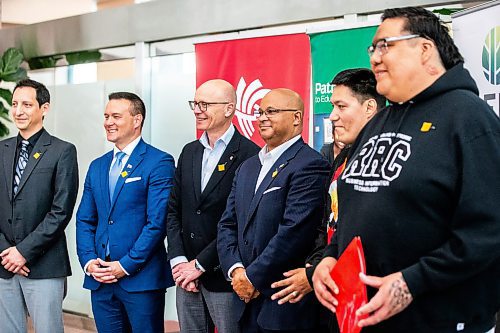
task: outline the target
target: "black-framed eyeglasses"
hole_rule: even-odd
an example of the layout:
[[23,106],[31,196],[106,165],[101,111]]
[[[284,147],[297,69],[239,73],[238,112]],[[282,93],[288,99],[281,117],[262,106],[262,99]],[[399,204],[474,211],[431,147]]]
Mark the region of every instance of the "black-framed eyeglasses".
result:
[[368,52],[369,57],[371,58],[375,52],[376,50],[380,56],[384,55],[388,53],[388,43],[399,41],[412,39],[417,38],[422,36],[418,34],[409,34],[411,35],[407,35],[392,37],[388,37],[380,39],[373,44],[369,46],[367,50]]
[[197,107],[198,107],[200,111],[205,112],[206,112],[209,106],[212,105],[224,104],[228,104],[231,102],[210,102],[198,101],[200,102],[192,101],[188,101],[190,108],[194,111],[196,106]]
[[258,118],[261,116],[265,115],[268,117],[272,117],[276,115],[281,112],[292,111],[292,112],[297,111],[301,111],[297,109],[282,109],[268,108],[265,110],[259,109],[253,113]]

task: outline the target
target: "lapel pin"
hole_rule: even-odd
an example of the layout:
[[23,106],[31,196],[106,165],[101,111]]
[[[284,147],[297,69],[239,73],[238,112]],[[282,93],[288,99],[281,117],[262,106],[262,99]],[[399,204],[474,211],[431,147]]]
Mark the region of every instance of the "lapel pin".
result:
[[234,156],[232,154],[229,159],[231,162],[233,160]]
[[278,167],[281,168],[282,168],[286,165],[284,164],[282,164]]
[[128,176],[128,172],[127,171],[123,171],[122,173],[121,171],[121,176],[124,178]]
[[225,171],[225,163],[223,164],[219,164],[218,167],[218,171],[220,172]]
[[132,165],[131,164],[127,164],[127,168],[130,169],[132,168]]
[[272,178],[275,178],[278,173],[278,172],[277,168],[272,174]]
[[435,129],[435,127],[431,125],[433,124],[430,122],[423,122],[423,123],[420,130],[422,131],[420,132],[429,132],[431,129]]
[[41,153],[37,152],[32,156],[36,159],[38,159],[41,155]]

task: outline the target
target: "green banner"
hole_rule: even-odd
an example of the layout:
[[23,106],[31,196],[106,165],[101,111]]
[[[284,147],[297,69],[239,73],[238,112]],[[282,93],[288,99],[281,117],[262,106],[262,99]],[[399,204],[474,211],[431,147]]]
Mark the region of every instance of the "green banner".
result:
[[332,142],[332,128],[331,123],[328,118],[332,110],[330,99],[333,90],[333,86],[330,83],[337,73],[345,69],[362,67],[366,68],[370,67],[367,49],[371,43],[377,27],[365,27],[361,28],[313,34],[310,35],[312,58],[312,86],[313,106],[313,145],[315,149],[319,151],[324,143]]
[[314,34],[310,35],[312,58],[312,76],[313,106],[314,114],[321,114],[330,113],[332,108],[329,101],[332,93],[332,87],[329,83],[338,72],[349,68],[370,67],[367,49],[371,43],[377,27],[367,27],[361,28]]

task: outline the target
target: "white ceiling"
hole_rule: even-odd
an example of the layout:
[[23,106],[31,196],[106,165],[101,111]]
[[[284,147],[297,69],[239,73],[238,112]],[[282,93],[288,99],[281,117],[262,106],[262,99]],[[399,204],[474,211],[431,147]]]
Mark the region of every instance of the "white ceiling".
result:
[[2,23],[19,24],[30,24],[66,17],[92,12],[96,10],[96,0],[0,0],[2,6],[1,19]]

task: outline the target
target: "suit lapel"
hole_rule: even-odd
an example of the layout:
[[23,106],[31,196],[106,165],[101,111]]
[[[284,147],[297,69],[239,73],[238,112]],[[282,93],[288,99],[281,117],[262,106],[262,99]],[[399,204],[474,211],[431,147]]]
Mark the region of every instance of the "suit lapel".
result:
[[[246,221],[244,229],[245,230],[253,216],[262,198],[264,192],[271,186],[275,179],[279,177],[280,174],[288,164],[290,160],[294,158],[299,150],[305,145],[302,139],[300,139],[295,143],[283,153],[273,165],[262,181],[254,195],[250,204]],[[258,172],[256,177],[258,177]],[[254,182],[255,187],[256,182]],[[252,187],[252,192],[254,189]]]
[[[141,139],[136,147],[133,151],[127,162],[124,166],[122,170],[122,174],[118,178],[112,202],[111,203],[110,211],[112,210],[121,191],[123,187],[125,181],[133,172],[142,161],[143,160],[143,156],[146,152],[146,145],[142,139]],[[109,178],[109,171],[108,176]]]
[[234,163],[237,159],[236,153],[239,149],[240,144],[241,140],[241,133],[240,135],[236,129],[234,134],[219,161],[216,168],[213,172],[204,190],[201,194],[200,203],[212,192],[220,181],[221,181],[231,168]]
[[201,194],[201,172],[203,156],[204,148],[202,144],[198,142],[198,144],[196,145],[192,160],[192,167],[191,169],[193,173],[192,176],[194,189],[195,199],[196,202],[199,202]]
[[9,200],[12,202],[14,169],[16,146],[17,141],[16,137],[15,137],[5,142],[5,145],[3,157],[3,166],[5,171],[4,174],[8,192]]
[[45,155],[46,150],[48,149],[51,144],[51,136],[45,130],[41,135],[37,142],[32,150],[27,163],[24,171],[22,175],[18,189],[16,194],[14,197],[20,192],[26,183],[39,161],[43,159]]
[[104,202],[106,206],[106,211],[110,212],[110,207],[111,201],[110,203],[109,184],[109,173],[114,152],[111,151],[106,154],[101,162],[101,166],[99,167],[100,177],[100,183],[101,189],[100,193],[104,193]]

